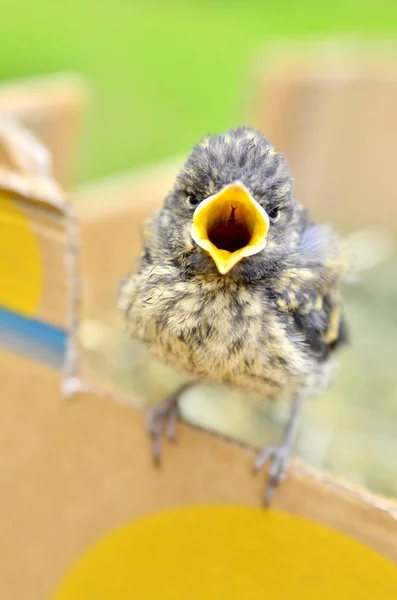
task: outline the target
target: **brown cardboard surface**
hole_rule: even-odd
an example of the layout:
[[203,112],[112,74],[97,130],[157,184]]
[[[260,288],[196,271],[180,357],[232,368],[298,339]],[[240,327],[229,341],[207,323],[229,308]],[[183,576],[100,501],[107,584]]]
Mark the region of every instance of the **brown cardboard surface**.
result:
[[383,227],[395,234],[397,219],[396,198],[397,189],[395,179],[391,176],[394,166],[394,146],[397,133],[397,118],[395,110],[397,95],[396,62],[390,58],[396,54],[382,54],[377,47],[336,43],[305,43],[279,47],[257,67],[254,98],[253,121],[288,158],[295,180],[296,197],[320,220],[329,220],[343,228]]
[[[2,541],[0,545],[0,597],[16,600],[40,600],[45,599],[68,568],[94,541],[120,524],[166,507],[208,503],[236,503],[259,505],[266,475],[254,477],[251,472],[252,452],[185,425],[179,427],[177,445],[166,444],[163,469],[158,470],[152,467],[142,412],[92,392],[67,400],[60,397],[60,373],[0,350],[0,438],[2,445],[0,456],[0,484]],[[290,475],[275,496],[274,507],[326,524],[363,542],[397,563],[397,507],[392,508],[374,498],[344,488],[336,482],[325,482],[322,475],[309,473],[298,463],[294,463]]]
[[83,299],[83,313],[98,317],[115,311],[119,282],[134,264],[134,257],[140,256],[143,221],[161,205],[168,190],[172,187],[180,161],[174,160],[150,169],[144,169],[138,173],[112,179],[80,190],[75,197],[76,210],[78,215],[81,240],[81,248]]
[[17,120],[38,138],[47,148],[51,153],[56,180],[68,190],[75,185],[75,177],[76,159],[87,93],[85,85],[81,77],[65,75],[21,80],[4,84],[0,88],[0,115],[11,117]]

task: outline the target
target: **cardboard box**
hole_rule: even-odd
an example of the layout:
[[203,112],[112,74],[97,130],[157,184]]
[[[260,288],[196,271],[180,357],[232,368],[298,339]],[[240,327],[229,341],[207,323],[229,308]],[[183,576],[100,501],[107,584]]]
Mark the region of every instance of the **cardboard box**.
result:
[[253,69],[250,89],[252,121],[287,157],[294,175],[296,197],[309,208],[318,220],[331,222],[346,230],[381,227],[396,234],[397,214],[396,204],[397,184],[393,176],[397,119],[395,108],[397,100],[397,67],[395,41],[384,41],[363,42],[356,39],[343,39],[282,43],[276,44],[260,56]]
[[[181,423],[177,446],[166,445],[164,466],[160,471],[153,468],[140,399],[131,397],[106,378],[85,368],[85,355],[77,340],[81,273],[83,317],[119,321],[115,306],[118,283],[140,248],[139,233],[143,220],[158,205],[174,176],[177,161],[142,175],[85,189],[71,207],[50,174],[15,171],[13,165],[32,164],[23,157],[34,151],[26,136],[8,136],[9,128],[1,130],[11,159],[0,172],[0,240],[2,257],[0,279],[11,283],[1,291],[0,356],[1,415],[0,422],[0,512],[1,516],[0,571],[0,597],[18,600],[143,597],[147,598],[234,597],[230,590],[247,589],[246,598],[255,598],[259,587],[275,598],[288,598],[285,585],[292,581],[296,598],[315,597],[330,584],[350,597],[394,598],[397,591],[397,505],[294,461],[285,483],[278,490],[270,513],[260,508],[266,472],[254,477],[251,472],[252,450]],[[100,546],[95,546],[88,561],[79,559],[103,536],[108,536]],[[114,543],[113,531],[118,527],[125,542]],[[146,521],[142,518],[162,511],[160,521]],[[141,542],[137,543],[135,524],[143,526]],[[111,550],[103,554],[102,549],[110,538]],[[290,579],[284,573],[300,566]],[[313,522],[334,530],[316,529]],[[77,561],[71,577],[63,578]],[[283,513],[307,519],[298,521]],[[336,536],[337,531],[352,539]],[[79,231],[76,237],[76,211]],[[317,556],[314,569],[309,567]]]

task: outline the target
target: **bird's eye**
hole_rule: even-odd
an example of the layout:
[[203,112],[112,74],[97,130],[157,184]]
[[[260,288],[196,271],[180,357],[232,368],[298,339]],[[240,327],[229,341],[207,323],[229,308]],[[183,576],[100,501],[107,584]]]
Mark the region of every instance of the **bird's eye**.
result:
[[274,223],[278,221],[280,217],[281,213],[281,209],[276,207],[268,211],[268,215],[271,221]]
[[197,207],[199,203],[199,199],[193,194],[189,194],[187,197],[186,201],[189,208],[193,209]]

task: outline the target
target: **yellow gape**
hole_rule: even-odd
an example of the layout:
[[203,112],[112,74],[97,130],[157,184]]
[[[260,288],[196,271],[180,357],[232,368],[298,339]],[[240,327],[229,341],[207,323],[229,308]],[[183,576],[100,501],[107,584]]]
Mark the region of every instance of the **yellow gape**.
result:
[[220,273],[225,274],[242,259],[255,254],[263,250],[266,244],[266,237],[269,227],[269,219],[265,210],[252,196],[242,183],[235,182],[222,189],[219,193],[209,197],[200,203],[194,213],[191,234],[196,244],[209,253]]

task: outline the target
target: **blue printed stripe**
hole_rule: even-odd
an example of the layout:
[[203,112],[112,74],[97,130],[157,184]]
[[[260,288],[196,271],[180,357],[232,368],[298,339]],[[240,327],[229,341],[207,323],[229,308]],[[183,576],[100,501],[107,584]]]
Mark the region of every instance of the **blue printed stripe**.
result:
[[66,331],[43,321],[28,318],[0,306],[0,345],[9,349],[14,352],[20,353],[40,362],[44,362],[49,364],[56,368],[61,368],[63,364],[65,353],[68,335]]

